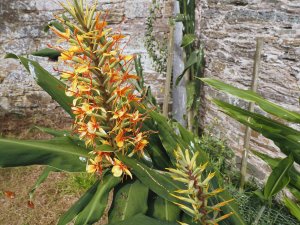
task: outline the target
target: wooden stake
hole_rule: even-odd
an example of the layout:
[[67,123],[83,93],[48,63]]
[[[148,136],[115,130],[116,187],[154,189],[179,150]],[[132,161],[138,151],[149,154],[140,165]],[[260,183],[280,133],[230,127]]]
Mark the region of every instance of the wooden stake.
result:
[[[241,172],[240,186],[239,191],[241,192],[243,191],[246,179],[247,171],[247,164],[249,149],[251,134],[251,128],[247,126],[245,131],[244,142],[244,148],[242,157]],[[251,90],[255,92],[257,91],[258,81],[259,75],[259,70],[261,58],[261,54],[263,46],[263,38],[257,38],[256,41],[256,50],[254,60],[253,75],[252,77]],[[248,108],[249,111],[252,112],[254,111],[254,102],[250,102]]]
[[174,54],[174,21],[170,20],[170,29],[168,46],[168,50],[167,67],[167,71],[165,85],[164,91],[163,108],[163,115],[166,117],[168,117],[168,109],[170,98],[171,81],[172,75],[173,60]]

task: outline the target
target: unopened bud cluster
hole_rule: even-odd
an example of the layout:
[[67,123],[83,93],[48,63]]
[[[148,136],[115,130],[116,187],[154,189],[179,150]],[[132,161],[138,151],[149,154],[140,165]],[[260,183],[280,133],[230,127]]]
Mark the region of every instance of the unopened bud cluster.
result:
[[[209,198],[215,196],[224,190],[220,188],[212,190],[210,183],[212,179],[215,175],[215,173],[210,173],[206,176],[204,175],[207,167],[208,163],[201,165],[197,165],[197,158],[199,153],[197,151],[191,158],[188,148],[183,152],[179,147],[175,152],[177,162],[176,165],[176,169],[172,168],[168,168],[169,172],[170,172],[173,179],[183,183],[186,189],[182,190],[177,190],[173,196],[178,199],[181,203],[176,202],[174,203],[193,217],[194,222],[198,223],[202,225],[208,225],[210,224],[217,225],[219,221],[223,220],[229,217],[233,213],[230,213],[220,216],[221,207],[222,207],[232,200],[222,202],[215,205],[209,205]],[[180,223],[183,225],[188,225],[185,223]]]

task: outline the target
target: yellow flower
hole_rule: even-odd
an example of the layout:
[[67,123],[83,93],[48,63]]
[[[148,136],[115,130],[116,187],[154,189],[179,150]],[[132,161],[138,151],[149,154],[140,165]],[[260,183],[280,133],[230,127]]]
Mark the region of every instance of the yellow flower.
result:
[[118,134],[115,139],[116,142],[118,147],[121,148],[124,146],[124,142],[125,138],[124,136],[125,132],[124,130],[120,130]]
[[76,74],[77,73],[83,73],[88,71],[89,69],[90,68],[86,65],[83,65],[78,67],[75,69]]
[[65,51],[63,52],[62,52],[60,57],[59,58],[60,60],[67,61],[68,60],[72,60],[73,56],[74,56],[74,52]]
[[69,52],[78,53],[79,53],[83,51],[81,47],[77,46],[73,46],[69,48]]
[[88,115],[92,114],[94,109],[94,107],[87,103],[83,103],[81,107],[82,111],[86,113]]
[[90,163],[92,164],[88,164],[86,168],[87,172],[90,173],[100,172],[102,169],[100,164],[101,160],[102,160],[100,156],[96,156],[94,160],[90,159]]
[[115,158],[114,161],[114,166],[112,168],[112,174],[116,177],[120,177],[124,173],[131,177],[132,180],[132,175],[130,171],[128,169],[126,165],[125,165],[119,160]]

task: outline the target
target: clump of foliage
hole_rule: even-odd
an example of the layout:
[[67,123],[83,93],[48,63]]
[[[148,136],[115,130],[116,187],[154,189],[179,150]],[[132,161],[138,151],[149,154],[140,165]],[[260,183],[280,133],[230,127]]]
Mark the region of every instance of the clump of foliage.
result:
[[214,129],[215,125],[213,123],[213,125],[207,128],[199,139],[199,145],[208,155],[210,159],[213,164],[222,174],[226,176],[226,179],[230,180],[233,177],[236,170],[235,163],[235,155],[233,151],[227,144],[225,139],[222,139],[215,136],[212,131]]
[[[295,129],[265,116],[246,110],[216,99],[211,100],[222,109],[222,111],[238,121],[269,138],[274,141],[274,142],[287,157],[283,159],[277,158],[272,158],[267,155],[252,150],[252,152],[267,162],[273,170],[266,183],[263,190],[254,192],[260,198],[262,205],[258,214],[253,224],[256,225],[260,223],[260,221],[264,214],[267,207],[271,205],[273,197],[285,187],[288,187],[295,197],[296,199],[300,200],[300,175],[293,165],[295,163],[300,163],[300,155],[298,150],[300,146],[299,142],[300,132]],[[272,115],[292,123],[300,124],[300,114],[296,112],[288,110],[265,99],[258,94],[252,91],[239,89],[217,80],[208,78],[204,78],[203,81],[208,84],[217,89],[255,103],[266,112]],[[296,202],[284,197],[284,204],[296,218],[300,221],[300,207]]]
[[[253,192],[257,189],[251,189],[246,192],[239,192],[236,187],[232,186],[228,187],[230,192],[236,200],[238,205],[239,205],[239,209],[245,220],[247,224],[252,224],[255,220],[260,210],[261,201]],[[285,225],[295,225],[300,223],[292,216],[291,216],[287,209],[281,204],[273,201],[272,205],[266,208],[264,213],[259,222],[260,225],[278,225],[276,224]]]
[[157,38],[157,34],[155,32],[154,25],[157,18],[157,13],[160,8],[159,4],[155,2],[153,2],[150,8],[149,15],[146,21],[145,26],[146,24],[145,42],[144,44],[146,49],[149,56],[152,60],[154,68],[154,70],[160,74],[164,74],[165,76],[167,69],[167,54],[168,56],[167,43],[166,36],[164,36],[161,41]]

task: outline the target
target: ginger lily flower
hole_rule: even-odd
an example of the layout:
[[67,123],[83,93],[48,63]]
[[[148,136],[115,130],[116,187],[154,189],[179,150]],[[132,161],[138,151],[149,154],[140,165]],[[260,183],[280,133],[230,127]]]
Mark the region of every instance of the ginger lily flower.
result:
[[88,164],[86,169],[88,173],[93,173],[97,172],[100,173],[102,172],[102,168],[101,164],[102,158],[98,156],[96,156],[96,158],[94,160],[90,159],[90,163],[92,164]]
[[[121,153],[130,157],[137,152],[143,154],[145,147],[148,143],[147,139],[148,133],[143,133],[139,134],[142,123],[146,117],[146,114],[141,114],[135,107],[142,99],[131,81],[140,79],[137,75],[131,73],[133,55],[123,54],[122,40],[127,37],[119,32],[114,32],[112,28],[107,28],[106,15],[101,17],[101,13],[93,14],[96,8],[95,4],[91,9],[87,5],[86,10],[82,10],[77,4],[73,5],[68,0],[66,4],[62,4],[63,8],[74,18],[70,20],[63,16],[56,19],[64,26],[64,31],[60,31],[53,27],[51,29],[58,37],[60,41],[66,41],[66,46],[51,47],[61,52],[60,60],[68,69],[65,71],[61,71],[61,77],[66,83],[66,95],[73,98],[72,110],[74,117],[74,123],[73,130],[79,137],[97,156],[89,161],[87,168],[88,173],[99,173],[103,168],[107,169],[112,167],[112,173],[116,176],[120,176],[124,174],[133,177],[128,169],[122,162],[118,160],[116,153]],[[102,143],[103,151],[109,149],[110,154],[105,156],[94,152],[101,151],[101,144],[98,143]],[[112,146],[107,148],[105,145]]]
[[132,174],[131,173],[128,169],[126,165],[125,165],[119,160],[115,158],[114,161],[114,166],[112,168],[112,173],[115,177],[119,177],[123,175],[123,173],[124,173],[132,178]]

